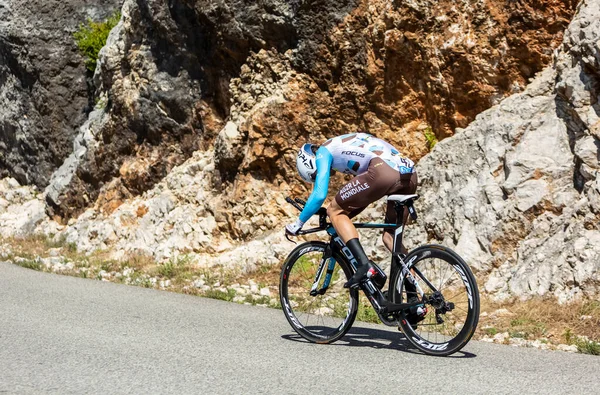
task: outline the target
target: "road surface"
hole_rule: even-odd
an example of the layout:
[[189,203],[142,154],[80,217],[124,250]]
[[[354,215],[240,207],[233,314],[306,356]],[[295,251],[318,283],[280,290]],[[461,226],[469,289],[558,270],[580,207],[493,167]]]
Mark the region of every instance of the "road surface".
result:
[[446,358],[425,356],[409,348],[399,332],[386,326],[357,323],[344,339],[331,345],[310,344],[295,336],[281,311],[129,286],[37,272],[0,262],[0,393],[40,393],[81,394],[85,393],[238,394],[290,394],[431,393],[574,394],[599,393],[600,357],[553,351],[519,348],[472,341],[461,352]]

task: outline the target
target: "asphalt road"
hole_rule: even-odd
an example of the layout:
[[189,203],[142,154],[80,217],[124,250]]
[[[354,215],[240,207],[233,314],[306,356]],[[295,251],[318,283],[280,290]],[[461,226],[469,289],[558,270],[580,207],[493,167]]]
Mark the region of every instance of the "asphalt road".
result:
[[389,327],[357,323],[345,338],[333,345],[317,345],[304,342],[294,334],[281,311],[134,287],[36,272],[0,262],[0,393],[140,393],[265,394],[438,393],[446,394],[469,393],[599,394],[600,357],[503,346],[472,341],[460,352],[451,357],[441,358],[426,356],[408,348],[400,333]]

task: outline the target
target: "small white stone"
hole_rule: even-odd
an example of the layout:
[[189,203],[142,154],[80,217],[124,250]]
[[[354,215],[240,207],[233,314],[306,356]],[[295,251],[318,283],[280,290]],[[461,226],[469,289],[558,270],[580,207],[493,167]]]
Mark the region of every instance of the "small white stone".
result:
[[60,255],[61,248],[52,248],[48,250],[48,255],[52,257],[56,257]]
[[525,339],[519,338],[509,338],[509,344],[513,346],[527,346],[529,345],[527,341]]
[[558,350],[569,352],[578,352],[578,347],[574,345],[560,344],[555,348]]
[[16,179],[12,178],[7,178],[6,181],[7,184],[10,188],[15,189],[20,187],[20,185]]
[[514,313],[512,313],[508,310],[504,308],[501,308],[491,313],[490,317],[507,317],[514,316]]
[[271,295],[271,293],[268,287],[265,287],[260,289],[260,295],[262,296],[266,296],[270,297]]
[[201,279],[197,279],[191,284],[196,288],[201,288],[205,285],[205,281]]
[[498,333],[492,337],[495,342],[505,342],[503,341],[511,336],[507,333],[509,332],[504,332],[502,333]]

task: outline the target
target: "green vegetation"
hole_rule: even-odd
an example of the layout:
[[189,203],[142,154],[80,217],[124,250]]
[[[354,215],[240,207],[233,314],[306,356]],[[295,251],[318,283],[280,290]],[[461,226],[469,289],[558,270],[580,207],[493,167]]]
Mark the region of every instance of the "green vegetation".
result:
[[270,306],[271,302],[271,298],[269,296],[263,295],[262,296],[254,297],[252,303],[254,305],[263,305]]
[[66,241],[66,236],[62,234],[59,238],[52,235],[47,236],[43,234],[36,234],[24,239],[19,239],[23,241],[23,242],[37,244],[39,248],[47,249],[56,248],[62,248],[66,249],[68,253],[73,253],[77,252],[77,248],[76,243]]
[[564,337],[567,344],[573,345],[577,346],[577,349],[580,353],[594,355],[600,355],[600,343],[587,338],[578,336],[574,334],[570,328],[567,328],[563,334],[563,338]]
[[176,276],[176,275],[179,270],[179,265],[175,262],[172,260],[170,260],[159,266],[158,271],[159,275],[170,279]]
[[596,355],[600,355],[600,343],[586,339],[579,339],[576,343],[577,348],[580,353],[587,354]]
[[316,269],[319,263],[318,258],[320,257],[310,254],[306,254],[299,257],[294,265],[293,271],[299,271],[303,273],[310,272],[316,272]]
[[42,267],[41,263],[37,260],[31,259],[25,259],[21,260],[17,260],[13,262],[22,267],[35,270],[37,271],[41,271]]
[[365,322],[374,323],[379,323],[379,318],[377,314],[370,304],[362,298],[359,298],[358,309],[356,320]]
[[108,101],[108,99],[105,94],[101,94],[101,96],[96,98],[95,101],[95,109],[102,109],[106,108]]
[[483,332],[487,335],[489,336],[493,336],[497,334],[498,333],[498,329],[494,327],[489,327],[487,328],[483,328]]
[[86,58],[86,67],[93,73],[96,68],[99,51],[106,43],[109,34],[113,27],[117,25],[121,17],[121,13],[117,11],[106,20],[102,22],[95,22],[88,18],[87,23],[85,24],[80,24],[79,30],[74,33],[73,36],[77,45],[81,52]]
[[510,324],[509,335],[514,338],[533,339],[548,335],[547,334],[547,329],[545,324],[541,322],[528,318],[521,317],[511,320]]
[[438,140],[436,136],[433,132],[431,127],[429,125],[424,131],[424,135],[427,142],[428,147],[430,151],[433,149],[436,144],[437,144]]
[[600,301],[588,301],[584,303],[583,304],[579,313],[581,315],[600,315]]
[[232,301],[236,294],[235,290],[233,289],[228,289],[227,292],[222,291],[217,289],[209,289],[203,296],[205,297],[227,301]]

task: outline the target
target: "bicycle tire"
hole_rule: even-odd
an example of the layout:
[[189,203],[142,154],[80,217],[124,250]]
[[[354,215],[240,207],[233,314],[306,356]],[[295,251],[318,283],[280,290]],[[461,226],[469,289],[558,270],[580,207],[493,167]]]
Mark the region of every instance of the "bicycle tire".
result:
[[[410,252],[405,260],[422,289],[426,297],[430,298],[435,293],[424,280],[425,278],[439,291],[443,298],[436,301],[424,303],[428,310],[420,322],[411,325],[408,310],[400,313],[399,325],[409,342],[423,352],[430,355],[445,356],[452,354],[462,349],[471,338],[478,324],[480,305],[479,292],[475,278],[470,269],[461,257],[449,248],[438,245],[424,245]],[[408,300],[414,292],[407,289],[415,289],[408,281],[402,271],[398,270],[390,284],[394,286],[393,303],[401,303]],[[451,310],[445,311],[449,306],[453,306]],[[452,304],[443,304],[448,301]],[[438,321],[438,316],[443,322]]]
[[[288,256],[282,267],[280,278],[279,294],[283,312],[293,329],[302,337],[311,342],[323,344],[335,342],[345,335],[355,320],[358,308],[358,289],[350,290],[343,288],[343,284],[350,278],[353,272],[345,259],[338,254],[334,254],[335,266],[330,285],[323,295],[310,296],[310,291],[315,279],[319,264],[328,246],[325,242],[317,241],[309,241],[298,246]],[[324,280],[323,275],[319,283],[321,287]]]

